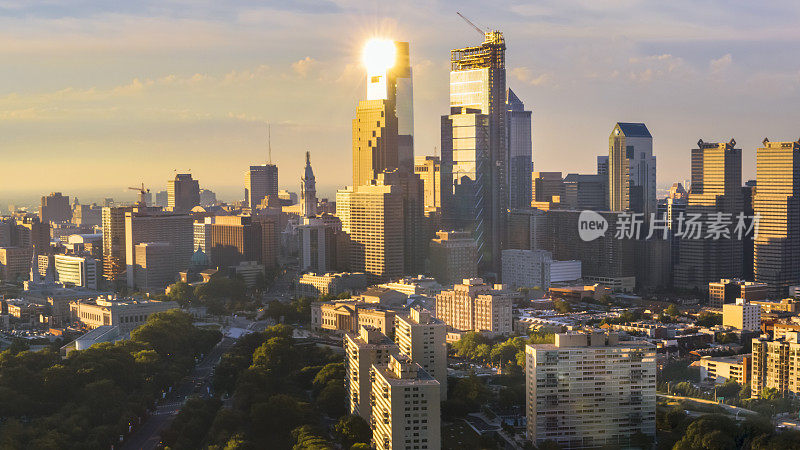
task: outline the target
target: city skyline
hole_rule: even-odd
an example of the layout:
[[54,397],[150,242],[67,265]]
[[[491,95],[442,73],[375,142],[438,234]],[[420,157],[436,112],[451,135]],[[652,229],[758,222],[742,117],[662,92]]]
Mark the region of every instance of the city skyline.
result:
[[[439,5],[423,14],[412,5],[384,9],[329,2],[309,2],[287,7],[237,4],[222,13],[212,6],[183,10],[174,2],[157,9],[147,3],[119,7],[86,2],[82,8],[63,9],[49,4],[13,3],[0,6],[2,54],[14,71],[0,72],[0,131],[5,164],[10,174],[0,185],[2,209],[16,198],[58,190],[72,196],[77,192],[106,190],[124,200],[134,194],[122,193],[125,187],[142,181],[154,192],[164,189],[174,170],[192,173],[202,186],[234,198],[243,169],[267,160],[266,123],[272,123],[273,160],[286,176],[280,186],[297,190],[307,149],[315,153],[319,195],[331,198],[334,190],[347,184],[351,116],[365,85],[358,52],[372,35],[410,42],[415,82],[415,155],[432,155],[439,139],[439,116],[447,113],[448,50],[468,43],[477,45],[482,39],[455,15],[455,5]],[[616,121],[645,122],[653,134],[659,187],[688,178],[689,152],[697,138],[712,141],[735,137],[743,151],[743,179],[755,178],[755,150],[765,136],[776,141],[797,139],[786,112],[800,94],[800,71],[795,62],[778,66],[771,63],[795,52],[798,32],[790,26],[799,9],[788,3],[754,10],[743,4],[723,11],[721,1],[687,19],[674,10],[634,1],[605,4],[479,7],[475,4],[459,4],[457,8],[480,25],[504,31],[508,48],[508,84],[533,112],[533,170],[594,173],[595,156],[603,154],[608,131]],[[651,25],[619,18],[614,13],[629,7],[637,12],[629,17],[652,18]],[[771,17],[771,36],[758,32],[758,17]],[[570,167],[561,167],[564,153],[570,154]],[[626,32],[610,35],[604,30],[622,27]],[[73,178],[80,170],[93,176]],[[335,32],[346,27],[354,31],[345,34]]]

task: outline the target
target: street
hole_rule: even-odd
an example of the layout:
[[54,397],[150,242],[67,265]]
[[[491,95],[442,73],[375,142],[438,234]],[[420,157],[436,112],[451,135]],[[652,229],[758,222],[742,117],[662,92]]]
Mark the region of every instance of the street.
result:
[[213,370],[221,359],[222,355],[234,345],[235,339],[228,337],[223,337],[220,342],[216,345],[180,384],[166,398],[136,431],[126,441],[122,447],[123,450],[153,449],[158,447],[161,432],[168,427],[171,422],[178,413],[186,400],[190,395],[195,394],[204,398],[209,396]]

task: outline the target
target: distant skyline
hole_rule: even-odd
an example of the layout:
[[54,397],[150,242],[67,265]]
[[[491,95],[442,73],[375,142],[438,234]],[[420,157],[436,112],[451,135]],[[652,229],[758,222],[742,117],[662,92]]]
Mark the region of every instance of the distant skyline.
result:
[[107,196],[123,199],[135,197],[124,189],[142,182],[154,192],[164,189],[174,170],[191,172],[203,187],[230,198],[243,183],[246,166],[262,163],[267,159],[266,122],[272,123],[273,162],[279,165],[281,187],[298,191],[306,150],[310,150],[321,197],[349,183],[351,171],[351,123],[357,102],[365,97],[365,79],[359,56],[362,44],[373,35],[410,42],[414,79],[415,155],[431,155],[439,144],[440,115],[448,113],[449,49],[480,43],[482,38],[456,15],[457,10],[481,26],[504,31],[507,44],[508,84],[533,112],[533,170],[594,173],[596,156],[608,153],[608,136],[616,121],[645,122],[653,135],[660,187],[689,177],[689,153],[699,139],[724,142],[734,137],[743,152],[743,180],[755,177],[755,151],[762,139],[793,140],[800,138],[797,115],[800,98],[800,4],[788,1],[754,3],[740,0],[649,2],[643,0],[507,2],[410,2],[378,5],[372,2],[309,0],[290,3],[241,0],[229,2],[161,0],[135,2],[0,0],[0,167],[0,208],[56,190],[72,196],[108,188]]

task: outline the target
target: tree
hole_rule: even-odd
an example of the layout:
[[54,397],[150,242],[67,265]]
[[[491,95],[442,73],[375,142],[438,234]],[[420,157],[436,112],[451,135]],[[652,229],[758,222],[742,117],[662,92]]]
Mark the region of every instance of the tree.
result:
[[736,424],[726,416],[715,414],[702,416],[690,424],[681,440],[675,444],[674,450],[710,450],[733,449],[738,448],[735,437],[738,435],[738,429]]
[[760,393],[759,397],[764,400],[771,401],[778,400],[782,398],[781,394],[779,390],[774,388],[764,388]]
[[369,424],[362,418],[358,415],[350,415],[342,416],[334,426],[334,432],[338,437],[341,444],[346,448],[353,446],[358,443],[369,444],[371,436],[371,430]]
[[722,316],[720,315],[711,313],[707,311],[702,311],[698,316],[696,322],[697,326],[707,327],[711,327],[722,324]]
[[748,383],[744,385],[743,385],[740,390],[738,395],[740,399],[747,399],[751,397],[752,390],[751,385],[752,384]]
[[554,309],[558,312],[564,314],[572,312],[572,309],[569,303],[563,300],[557,299],[555,299],[553,303],[554,303]]
[[169,285],[167,289],[170,292],[167,296],[169,300],[177,302],[182,306],[186,306],[194,300],[194,289],[186,283],[181,281],[176,282],[176,283]]
[[671,304],[664,310],[664,314],[668,314],[667,315],[672,317],[676,317],[680,315],[680,312],[678,308],[675,304]]

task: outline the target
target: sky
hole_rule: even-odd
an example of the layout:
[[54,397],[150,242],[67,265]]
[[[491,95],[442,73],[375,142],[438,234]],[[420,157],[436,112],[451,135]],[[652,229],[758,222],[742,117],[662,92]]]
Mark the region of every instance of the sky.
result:
[[533,170],[593,173],[597,155],[608,153],[608,136],[616,121],[645,122],[653,135],[659,186],[689,177],[689,150],[699,141],[737,141],[743,150],[744,179],[755,177],[755,150],[763,139],[796,141],[800,136],[800,1],[678,0],[667,2],[639,0],[440,1],[268,0],[166,0],[111,2],[100,0],[0,0],[0,209],[10,202],[22,203],[53,190],[91,200],[108,197],[132,201],[136,193],[125,188],[143,183],[153,191],[163,190],[175,171],[188,172],[226,201],[242,197],[244,170],[267,159],[267,124],[272,124],[272,160],[280,167],[280,186],[297,192],[306,150],[310,150],[319,191],[328,196],[349,182],[351,171],[351,121],[366,86],[360,60],[361,46],[373,36],[410,42],[414,82],[415,154],[435,154],[440,138],[440,116],[448,112],[449,49],[479,44],[483,38],[455,14],[457,10],[482,27],[502,30],[506,37],[508,84],[533,112]]

